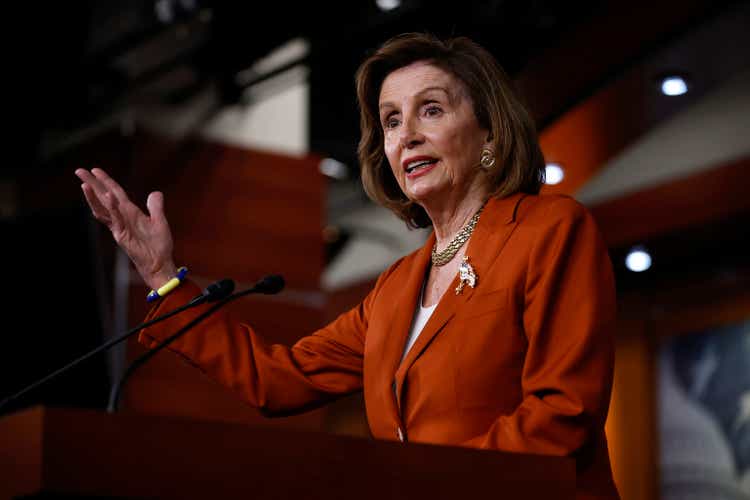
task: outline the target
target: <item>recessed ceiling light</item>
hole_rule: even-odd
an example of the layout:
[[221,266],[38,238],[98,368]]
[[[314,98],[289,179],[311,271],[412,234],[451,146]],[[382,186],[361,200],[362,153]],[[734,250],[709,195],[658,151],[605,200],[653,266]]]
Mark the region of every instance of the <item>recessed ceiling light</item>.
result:
[[645,248],[641,247],[634,247],[628,254],[625,260],[626,266],[630,271],[637,272],[643,272],[650,268],[652,263],[652,258]]
[[376,0],[376,3],[379,8],[384,11],[389,11],[398,8],[401,4],[401,0]]
[[559,164],[555,163],[547,163],[545,170],[545,183],[551,185],[555,185],[560,183],[564,178],[564,172],[562,168]]
[[670,76],[663,79],[661,85],[661,89],[663,93],[668,96],[678,96],[684,94],[688,91],[687,83],[683,77],[677,76]]

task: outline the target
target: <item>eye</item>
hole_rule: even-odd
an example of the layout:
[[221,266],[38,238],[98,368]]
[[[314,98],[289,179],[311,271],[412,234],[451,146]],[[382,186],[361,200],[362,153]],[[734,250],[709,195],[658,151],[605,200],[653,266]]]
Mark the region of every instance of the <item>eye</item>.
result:
[[383,127],[386,129],[391,129],[397,127],[399,123],[399,120],[393,115],[388,115],[383,121]]
[[440,116],[441,115],[443,111],[441,107],[439,105],[435,104],[430,104],[425,107],[424,112],[425,116],[432,117]]

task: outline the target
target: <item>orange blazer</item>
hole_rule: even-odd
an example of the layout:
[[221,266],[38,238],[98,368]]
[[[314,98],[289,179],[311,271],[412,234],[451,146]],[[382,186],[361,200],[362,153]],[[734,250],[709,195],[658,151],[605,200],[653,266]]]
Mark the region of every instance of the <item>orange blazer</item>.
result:
[[[268,414],[284,413],[312,406],[354,391],[363,390],[368,422],[374,438],[576,457],[577,467],[577,498],[619,498],[612,479],[604,427],[610,398],[614,359],[613,336],[616,306],[613,274],[606,247],[591,215],[574,199],[557,195],[537,196],[518,194],[502,199],[489,200],[465,251],[478,278],[475,288],[466,287],[459,296],[450,288],[442,298],[406,358],[400,363],[434,242],[434,233],[421,249],[400,259],[382,273],[367,298],[327,326],[298,341],[293,347],[268,344],[250,327],[220,312],[172,344],[171,348],[190,359],[199,368]],[[143,331],[140,340],[150,347],[200,313],[195,310]],[[200,293],[194,284],[185,284],[166,297],[150,316],[172,309]]]

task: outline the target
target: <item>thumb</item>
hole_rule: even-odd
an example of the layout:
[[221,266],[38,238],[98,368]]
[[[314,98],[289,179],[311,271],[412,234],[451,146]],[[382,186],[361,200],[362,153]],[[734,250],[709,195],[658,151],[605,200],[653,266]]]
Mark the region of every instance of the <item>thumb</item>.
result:
[[147,200],[147,207],[150,216],[152,220],[161,220],[165,219],[164,208],[164,198],[163,193],[157,191],[149,194]]

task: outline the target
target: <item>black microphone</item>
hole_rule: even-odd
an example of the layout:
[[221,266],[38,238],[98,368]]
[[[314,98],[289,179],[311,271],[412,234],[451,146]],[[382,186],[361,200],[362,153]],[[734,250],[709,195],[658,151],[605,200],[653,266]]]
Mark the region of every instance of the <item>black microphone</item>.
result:
[[235,283],[229,279],[224,279],[210,285],[204,290],[202,294],[194,298],[188,304],[184,305],[151,320],[140,324],[130,330],[126,333],[107,342],[78,358],[59,369],[40,379],[16,393],[0,401],[0,410],[10,403],[26,393],[64,373],[96,354],[117,345],[142,329],[160,322],[186,310],[207,302],[216,302],[224,299],[230,295],[234,289]]
[[[225,298],[219,299],[216,304],[193,320],[178,331],[162,341],[156,346],[134,360],[128,367],[120,380],[111,390],[107,410],[110,414],[117,411],[121,391],[127,380],[136,370],[164,348],[219,309],[228,303],[239,298],[253,293],[270,294],[279,293],[285,287],[285,281],[281,275],[270,275],[263,278],[250,288],[229,296],[235,284],[231,281],[231,288]],[[216,287],[221,289],[218,285],[223,282],[218,282]],[[221,288],[224,292],[228,288]],[[203,295],[206,295],[207,288]]]
[[253,289],[259,293],[266,294],[275,294],[280,292],[284,288],[285,284],[284,278],[280,275],[270,275],[263,278],[254,285]]
[[234,281],[230,279],[224,279],[211,284],[203,291],[201,295],[197,296],[188,303],[189,306],[196,306],[208,302],[216,302],[229,296],[234,291],[235,285]]

